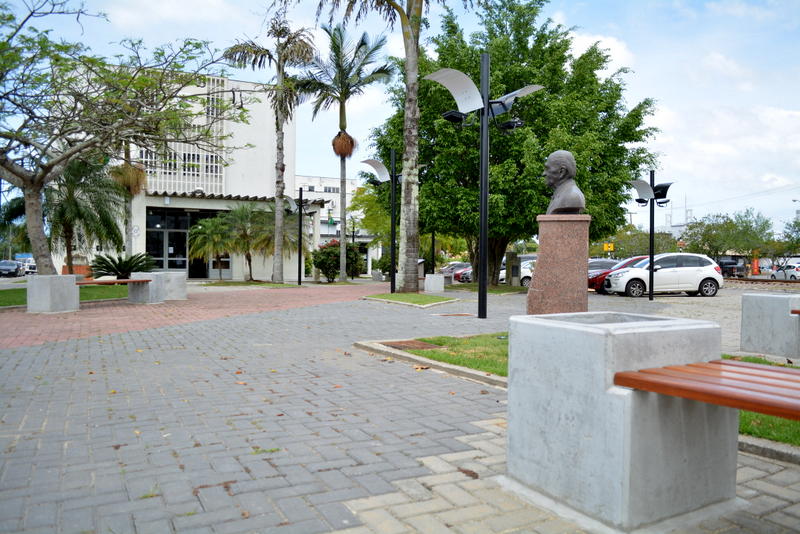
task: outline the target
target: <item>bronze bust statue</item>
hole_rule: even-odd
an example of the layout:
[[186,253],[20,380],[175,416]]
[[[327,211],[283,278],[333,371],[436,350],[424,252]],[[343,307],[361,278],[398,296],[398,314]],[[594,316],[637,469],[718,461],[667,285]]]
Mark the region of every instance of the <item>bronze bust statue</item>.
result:
[[542,176],[544,177],[548,186],[555,190],[546,214],[579,214],[585,211],[585,197],[574,181],[576,173],[576,163],[573,155],[568,151],[561,150],[551,153],[547,158]]

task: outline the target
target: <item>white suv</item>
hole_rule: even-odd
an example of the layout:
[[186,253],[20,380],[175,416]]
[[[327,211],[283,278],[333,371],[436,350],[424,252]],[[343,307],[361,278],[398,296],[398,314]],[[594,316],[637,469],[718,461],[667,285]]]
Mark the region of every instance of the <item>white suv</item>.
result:
[[[719,288],[723,287],[723,280],[720,267],[712,260],[705,255],[684,253],[664,253],[654,256],[654,292],[680,292],[684,291],[691,296],[701,295],[708,297],[715,296]],[[618,293],[633,297],[639,297],[648,292],[649,274],[649,258],[645,258],[631,267],[613,272],[606,278],[604,288],[610,293]]]

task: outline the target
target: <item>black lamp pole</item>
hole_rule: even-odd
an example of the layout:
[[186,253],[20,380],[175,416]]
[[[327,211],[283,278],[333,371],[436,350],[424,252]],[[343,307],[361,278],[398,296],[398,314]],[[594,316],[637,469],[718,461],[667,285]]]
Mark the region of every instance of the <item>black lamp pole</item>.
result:
[[[649,290],[648,298],[651,302],[654,298],[654,219],[656,198],[651,198],[649,202],[650,214],[649,252],[649,262],[650,267],[649,274]],[[650,169],[650,186],[652,190],[655,190],[655,185],[654,181],[655,171]]]
[[490,106],[489,101],[489,90],[490,58],[488,53],[481,53],[481,94],[483,102],[483,107],[481,111],[480,130],[480,205],[479,212],[480,226],[478,260],[478,318],[487,318],[488,258],[488,193],[489,181],[488,177],[489,171],[489,135],[488,131]]
[[298,228],[298,285],[302,285],[303,250],[303,238],[302,234],[303,224],[303,188],[299,187],[298,221],[299,219]]
[[395,294],[396,288],[396,254],[395,250],[396,246],[396,190],[397,176],[395,172],[395,150],[391,148],[390,157],[390,189],[391,219],[390,242],[390,292]]

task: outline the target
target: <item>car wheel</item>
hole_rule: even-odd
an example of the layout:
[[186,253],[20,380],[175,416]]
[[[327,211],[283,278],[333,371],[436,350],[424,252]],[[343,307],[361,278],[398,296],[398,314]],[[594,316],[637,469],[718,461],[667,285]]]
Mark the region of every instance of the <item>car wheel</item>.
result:
[[523,277],[521,280],[521,286],[526,287],[530,287],[531,277]]
[[718,285],[716,281],[712,279],[706,279],[701,282],[699,288],[700,294],[705,297],[712,297],[716,295],[718,290]]
[[795,280],[797,279],[795,275],[791,275],[790,278],[790,280]]
[[776,278],[775,274],[771,274],[770,277],[770,279],[775,280],[776,280]]
[[607,290],[603,287],[601,286],[596,289],[596,293],[606,295],[604,294],[608,294]]
[[688,296],[695,297],[699,295],[699,291],[688,291],[686,292]]
[[628,282],[626,286],[625,294],[630,297],[641,297],[645,293],[646,289],[644,282],[635,279]]

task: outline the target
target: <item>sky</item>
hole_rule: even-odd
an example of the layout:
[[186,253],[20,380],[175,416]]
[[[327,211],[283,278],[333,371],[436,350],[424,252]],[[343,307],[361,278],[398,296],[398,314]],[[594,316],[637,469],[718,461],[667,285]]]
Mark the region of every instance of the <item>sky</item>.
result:
[[[631,107],[645,98],[655,99],[656,111],[647,124],[661,130],[647,145],[660,159],[655,171],[656,183],[671,182],[669,206],[655,209],[657,228],[717,213],[731,214],[750,208],[772,220],[776,233],[800,211],[800,0],[598,0],[584,1],[554,0],[544,7],[543,17],[572,29],[574,53],[578,54],[596,41],[612,55],[611,71],[627,66],[625,99]],[[107,19],[83,19],[80,26],[71,18],[37,20],[37,26],[53,28],[54,35],[86,43],[97,53],[110,56],[120,48],[113,44],[126,37],[140,38],[150,47],[189,36],[211,41],[220,50],[244,38],[270,44],[263,39],[267,1],[247,0],[84,0],[88,10],[105,12]],[[339,163],[329,146],[338,128],[337,111],[322,112],[313,120],[308,102],[297,110],[297,175],[338,176]],[[368,168],[358,162],[374,155],[369,138],[371,129],[381,124],[392,112],[386,97],[386,87],[378,85],[348,103],[348,130],[360,143],[348,166],[349,178]],[[327,42],[315,18],[316,1],[301,1],[287,13],[293,27],[310,27],[320,50],[327,51]],[[359,26],[349,24],[350,34],[366,31],[387,36],[387,54],[404,55],[399,27],[391,28],[374,14]],[[465,10],[459,0],[448,1],[461,14],[458,19],[467,32],[478,30],[475,10]],[[430,27],[422,36],[423,47],[439,30],[442,7],[434,2],[428,14]],[[628,206],[632,223],[647,228],[649,212],[632,201]],[[233,78],[257,82],[268,81],[271,71],[232,71]],[[11,4],[19,6],[22,0],[12,0]],[[639,178],[649,180],[646,171]]]

